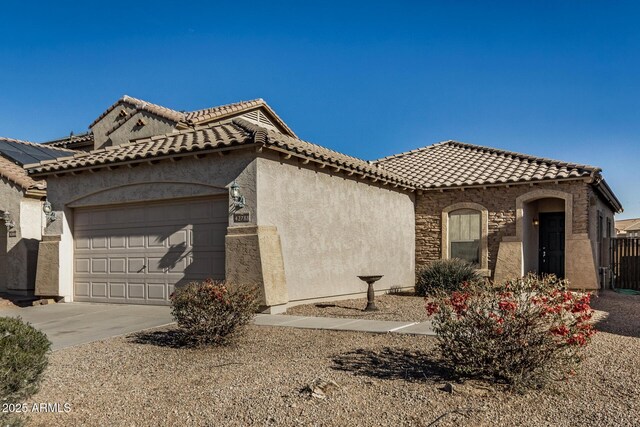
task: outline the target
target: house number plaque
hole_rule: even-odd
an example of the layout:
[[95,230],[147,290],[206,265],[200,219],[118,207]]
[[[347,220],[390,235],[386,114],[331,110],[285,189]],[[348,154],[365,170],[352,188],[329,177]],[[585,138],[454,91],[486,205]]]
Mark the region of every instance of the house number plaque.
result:
[[234,213],[233,218],[234,222],[237,223],[246,223],[250,222],[250,213]]

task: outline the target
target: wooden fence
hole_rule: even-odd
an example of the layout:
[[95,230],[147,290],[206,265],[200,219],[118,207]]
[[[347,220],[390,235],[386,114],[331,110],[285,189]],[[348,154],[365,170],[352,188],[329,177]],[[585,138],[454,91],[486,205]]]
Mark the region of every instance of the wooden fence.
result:
[[640,238],[610,238],[610,245],[609,258],[612,276],[613,286],[617,288],[640,290]]

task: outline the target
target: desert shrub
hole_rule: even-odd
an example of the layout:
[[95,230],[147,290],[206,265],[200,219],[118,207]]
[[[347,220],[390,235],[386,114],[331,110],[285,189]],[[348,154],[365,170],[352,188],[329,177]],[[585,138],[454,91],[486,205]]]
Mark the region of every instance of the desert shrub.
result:
[[565,378],[573,373],[579,362],[581,348],[588,344],[595,331],[590,320],[594,311],[590,308],[590,294],[567,291],[565,282],[557,280],[553,275],[541,279],[531,275],[524,278],[497,285],[470,283],[460,290],[449,294],[442,292],[432,298],[427,298],[426,309],[433,317],[432,321],[442,358],[448,367],[462,376],[482,377],[504,382],[519,390],[542,387],[551,380]]
[[244,285],[235,285],[209,280],[202,282],[192,282],[183,287],[178,287],[171,296],[172,308],[172,314],[186,342],[195,345],[218,345],[225,344],[249,322],[253,318],[258,307],[258,293],[256,287]]
[[419,272],[415,290],[417,295],[426,296],[438,291],[445,291],[449,292],[459,290],[463,283],[480,281],[481,279],[477,273],[475,267],[470,263],[460,259],[455,258],[433,261]]
[[[32,395],[38,390],[43,373],[47,365],[47,357],[51,344],[46,335],[20,319],[4,317],[0,319],[0,406],[7,404],[19,404]],[[0,425],[21,425],[20,420],[14,417],[10,418],[10,414],[0,412]]]

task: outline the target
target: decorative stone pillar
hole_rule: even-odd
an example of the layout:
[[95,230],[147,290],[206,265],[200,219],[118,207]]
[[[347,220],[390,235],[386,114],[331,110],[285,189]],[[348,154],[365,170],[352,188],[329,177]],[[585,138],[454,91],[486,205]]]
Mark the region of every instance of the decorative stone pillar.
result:
[[252,225],[228,227],[225,239],[225,266],[226,280],[232,282],[259,285],[262,293],[262,304],[265,311],[272,313],[283,312],[288,301],[288,296],[280,238],[276,226],[259,226]]

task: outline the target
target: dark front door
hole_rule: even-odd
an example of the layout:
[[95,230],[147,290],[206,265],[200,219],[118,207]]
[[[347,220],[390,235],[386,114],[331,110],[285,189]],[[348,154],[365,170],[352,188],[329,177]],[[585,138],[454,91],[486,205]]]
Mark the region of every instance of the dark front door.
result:
[[565,214],[562,212],[558,213],[539,213],[539,274],[554,274],[560,278],[564,278],[565,228]]

